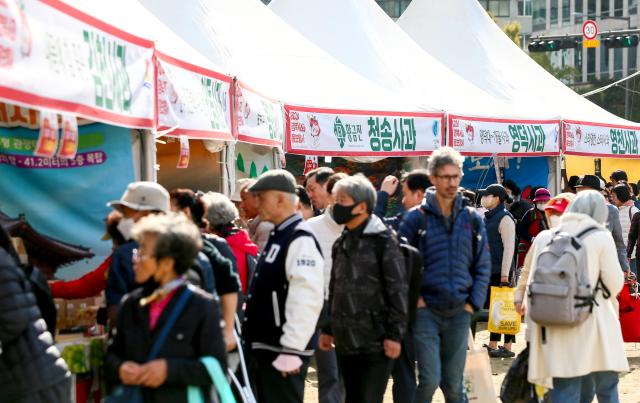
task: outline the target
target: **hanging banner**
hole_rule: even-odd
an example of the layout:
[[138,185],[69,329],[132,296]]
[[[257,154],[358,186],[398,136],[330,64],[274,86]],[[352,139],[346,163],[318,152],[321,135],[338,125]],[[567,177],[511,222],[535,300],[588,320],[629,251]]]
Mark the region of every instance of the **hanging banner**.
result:
[[[504,158],[504,179],[509,179],[514,181],[523,190],[528,187],[537,186],[548,187],[549,169],[548,157],[542,157],[508,157]],[[469,156],[465,157],[463,169],[464,175],[460,186],[473,190],[483,189],[492,184],[498,183],[494,163],[494,158],[490,157]]]
[[179,160],[177,166],[178,169],[186,169],[189,164],[190,154],[189,141],[186,136],[180,136],[180,153]]
[[305,158],[305,162],[303,175],[307,176],[307,173],[317,168],[318,168],[318,157],[316,156],[306,156]]
[[58,147],[58,142],[59,136],[58,117],[55,112],[47,111],[41,111],[40,116],[40,127],[39,134],[34,153],[35,156],[45,158],[50,158],[54,156]]
[[281,147],[284,136],[284,116],[280,104],[276,101],[263,96],[240,82],[236,82],[235,94],[236,96],[236,107],[235,112],[237,124],[239,141],[254,144],[277,147]]
[[449,115],[449,128],[448,145],[454,148],[464,155],[483,156],[497,155],[502,156],[549,156],[560,155],[559,140],[560,122],[545,120],[514,120],[474,118],[453,115]]
[[235,155],[235,173],[236,179],[247,178],[253,179],[258,177],[263,173],[276,168],[274,161],[273,149],[266,147],[239,142],[236,143],[234,151]]
[[191,138],[222,140],[233,140],[231,125],[231,106],[232,98],[230,93],[232,82],[231,77],[178,60],[156,51],[158,63],[157,87],[158,91],[157,105],[158,117],[158,130],[168,130],[174,128],[168,135],[185,135]]
[[58,157],[68,159],[74,159],[77,153],[78,141],[78,126],[77,119],[72,115],[64,114],[66,115],[62,115],[62,129],[61,144],[58,153]]
[[414,112],[385,112],[334,110],[293,106],[285,105],[287,144],[287,152],[295,154],[325,156],[412,156],[427,155],[444,144],[444,115],[440,113]]
[[70,113],[91,119],[129,127],[152,128],[154,124],[154,90],[153,42],[131,35],[82,12],[58,0],[2,0],[0,4],[0,100],[38,109],[44,108]]
[[39,232],[68,243],[90,247],[96,255],[90,262],[79,262],[73,266],[60,269],[57,274],[64,278],[76,278],[88,271],[96,268],[112,251],[111,242],[100,241],[105,231],[104,219],[111,210],[105,203],[120,198],[128,183],[134,180],[134,165],[132,156],[131,133],[129,129],[101,124],[92,124],[79,127],[78,153],[74,159],[48,158],[34,157],[33,153],[38,137],[38,131],[21,128],[8,129],[0,128],[0,188],[2,192],[0,211],[12,217],[24,214],[27,221]]
[[569,121],[563,121],[564,142],[563,147],[565,154],[572,155],[624,158],[640,158],[639,142],[640,134],[640,127],[622,126],[615,128],[607,125],[603,125],[592,123]]

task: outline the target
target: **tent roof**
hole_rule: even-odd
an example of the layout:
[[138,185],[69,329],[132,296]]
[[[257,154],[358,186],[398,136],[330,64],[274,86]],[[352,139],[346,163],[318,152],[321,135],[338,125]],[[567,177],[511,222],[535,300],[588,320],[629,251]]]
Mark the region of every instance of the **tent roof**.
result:
[[[273,0],[269,7],[277,14],[310,40],[362,75],[386,88],[415,97],[425,106],[467,116],[514,118],[529,118],[548,119],[556,117],[552,112],[543,112],[543,105],[535,110],[521,110],[478,88],[446,67],[426,52],[395,24],[373,0]],[[443,23],[451,24],[452,20],[442,19]]]
[[576,93],[546,71],[510,40],[492,20],[479,3],[475,0],[413,0],[397,23],[403,29],[424,49],[451,69],[485,91],[527,110],[534,110],[544,105],[563,119],[612,125],[638,125],[610,113]]
[[263,94],[292,105],[347,109],[393,111],[424,110],[414,101],[404,99],[366,80],[337,61],[304,38],[275,15],[258,0],[181,0],[177,10],[175,3],[164,0],[142,0],[142,4],[198,51],[216,62],[222,61],[240,80]]

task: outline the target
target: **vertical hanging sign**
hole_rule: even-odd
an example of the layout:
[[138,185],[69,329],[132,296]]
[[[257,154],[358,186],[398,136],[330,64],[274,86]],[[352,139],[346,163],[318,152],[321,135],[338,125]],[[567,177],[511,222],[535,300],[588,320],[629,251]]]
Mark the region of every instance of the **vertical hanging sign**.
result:
[[180,155],[178,163],[176,168],[183,169],[187,168],[189,164],[190,154],[189,141],[186,136],[180,136]]
[[305,162],[304,171],[303,175],[307,175],[306,174],[314,169],[318,168],[318,157],[316,156],[306,156],[305,158]]
[[61,143],[58,152],[58,157],[66,159],[74,159],[77,153],[78,145],[78,126],[76,116],[65,114],[62,117],[62,130]]
[[36,147],[34,154],[36,156],[46,158],[50,158],[54,156],[56,152],[58,144],[58,118],[56,113],[49,111],[41,111],[40,116],[40,129]]

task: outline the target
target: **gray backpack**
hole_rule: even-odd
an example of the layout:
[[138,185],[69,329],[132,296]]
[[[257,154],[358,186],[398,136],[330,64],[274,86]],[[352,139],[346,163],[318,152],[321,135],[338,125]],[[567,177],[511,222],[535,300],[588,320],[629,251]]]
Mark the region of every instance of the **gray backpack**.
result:
[[597,291],[602,290],[604,298],[609,298],[610,294],[599,278],[595,288],[590,284],[587,267],[587,251],[581,239],[589,233],[600,229],[596,227],[591,227],[574,236],[565,232],[556,231],[548,245],[540,253],[532,280],[528,288],[528,313],[532,320],[541,326],[575,326],[584,321],[592,311]]

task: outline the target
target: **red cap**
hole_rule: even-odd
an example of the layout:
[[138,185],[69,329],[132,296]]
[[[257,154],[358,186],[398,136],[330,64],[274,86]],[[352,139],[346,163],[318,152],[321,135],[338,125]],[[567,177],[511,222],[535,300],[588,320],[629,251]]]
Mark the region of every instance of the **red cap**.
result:
[[564,198],[555,198],[550,200],[548,204],[545,206],[545,210],[553,210],[561,214],[563,214],[565,211],[570,202],[570,201]]

